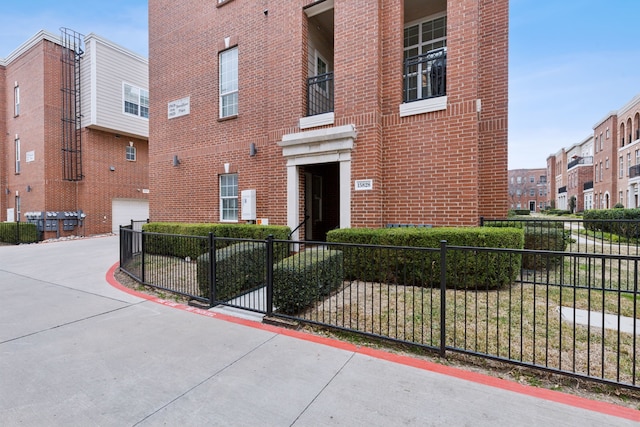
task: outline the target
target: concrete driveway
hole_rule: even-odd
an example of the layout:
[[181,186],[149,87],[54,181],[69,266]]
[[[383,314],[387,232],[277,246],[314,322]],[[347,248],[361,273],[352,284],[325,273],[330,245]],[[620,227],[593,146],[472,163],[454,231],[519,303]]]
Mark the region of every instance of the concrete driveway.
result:
[[431,426],[574,425],[579,426],[638,425],[640,411],[520,385],[403,356],[399,356],[237,318],[143,298],[122,291],[108,282],[106,273],[118,260],[118,237],[101,237],[49,243],[0,247],[0,426],[217,426],[359,426]]

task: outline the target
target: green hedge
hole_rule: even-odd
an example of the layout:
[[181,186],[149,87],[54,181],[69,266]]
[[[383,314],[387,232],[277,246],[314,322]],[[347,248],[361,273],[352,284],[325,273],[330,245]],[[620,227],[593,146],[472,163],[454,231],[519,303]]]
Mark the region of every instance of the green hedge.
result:
[[[565,251],[570,237],[570,232],[563,228],[551,227],[525,227],[525,249],[537,250],[560,251]],[[549,269],[562,263],[563,255],[529,254],[524,254],[522,261],[522,268],[531,270],[544,269]]]
[[[211,231],[216,237],[261,240],[266,239],[269,235],[273,235],[275,239],[286,240],[290,232],[290,227],[272,225],[266,226],[247,224],[172,223],[155,222],[143,225],[143,231],[151,233],[162,233],[162,235],[147,235],[145,242],[145,252],[153,254],[196,259],[207,251],[208,240],[197,237],[207,237]],[[274,255],[276,259],[280,259],[287,255],[286,245],[280,244],[274,248]],[[221,248],[236,243],[232,241],[217,240],[216,247]],[[192,238],[183,236],[193,236]]]
[[[421,286],[438,287],[440,282],[440,242],[445,239],[449,246],[522,249],[524,244],[524,233],[520,228],[464,227],[462,228],[444,228],[342,229],[329,231],[327,238],[329,242],[349,243],[401,247],[411,247],[432,248],[432,250],[394,249],[387,249],[376,247],[343,247],[345,276],[347,279]],[[521,263],[521,255],[512,253],[501,253],[497,251],[476,251],[447,249],[447,287],[481,287],[485,289],[494,289],[512,284],[519,274]]]
[[306,308],[323,297],[327,296],[341,284],[343,279],[343,259],[341,251],[313,248],[284,259],[279,262],[274,266],[273,289],[273,303],[279,312],[287,314],[295,314]]
[[[29,223],[5,222],[7,223],[0,223],[0,242],[13,244],[24,243],[33,243],[38,241],[38,232],[35,224]],[[17,241],[16,236],[17,231],[19,231],[19,241]]]
[[[266,285],[266,244],[259,242],[241,242],[216,250],[216,300],[223,300],[231,299],[260,286]],[[197,279],[201,295],[209,299],[209,252],[197,257]]]
[[640,208],[626,209],[616,209],[589,210],[584,212],[583,219],[585,220],[584,227],[590,231],[596,231],[610,233],[629,238],[640,238]]

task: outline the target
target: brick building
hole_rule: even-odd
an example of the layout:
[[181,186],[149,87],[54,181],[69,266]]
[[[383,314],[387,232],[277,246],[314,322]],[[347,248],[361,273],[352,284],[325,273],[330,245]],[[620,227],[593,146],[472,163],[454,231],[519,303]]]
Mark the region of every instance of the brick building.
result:
[[527,209],[531,212],[539,212],[549,206],[549,200],[547,182],[547,170],[543,168],[538,169],[516,169],[508,171],[509,187],[509,208],[513,210],[523,210]]
[[636,208],[640,206],[640,95],[637,95],[619,109],[608,113],[593,126],[593,134],[583,141],[548,157],[547,162],[547,172],[549,179],[549,194],[553,195],[554,205],[560,209],[567,209],[570,197],[576,197],[576,207],[578,211],[592,209],[608,209],[621,205],[626,208]]
[[43,228],[45,238],[69,235],[86,235],[110,232],[131,219],[146,219],[148,213],[148,61],[138,55],[93,34],[85,37],[65,28],[59,36],[42,30],[0,62],[0,130],[4,140],[0,147],[0,221],[34,221]]
[[232,0],[178,2],[160,0],[149,3],[150,51],[150,216],[152,221],[222,222],[260,221],[296,227],[309,217],[293,237],[322,240],[328,230],[338,227],[382,227],[391,224],[477,225],[480,217],[505,217],[507,212],[507,96],[508,0],[271,0],[267,2]]
[[573,202],[573,212],[580,212],[591,208],[592,202],[594,151],[594,139],[592,135],[582,141],[566,149],[561,149],[557,154],[547,157],[547,171],[554,171],[548,181],[554,181],[548,184],[548,192],[550,199],[549,206],[562,210],[571,210]]

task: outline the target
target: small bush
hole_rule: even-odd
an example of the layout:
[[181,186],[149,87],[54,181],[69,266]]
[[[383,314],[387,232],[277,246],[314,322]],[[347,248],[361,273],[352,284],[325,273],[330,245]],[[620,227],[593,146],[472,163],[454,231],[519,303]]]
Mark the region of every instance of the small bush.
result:
[[[525,227],[525,249],[535,250],[556,251],[564,251],[568,243],[570,237],[570,233],[562,228],[546,227]],[[556,266],[562,263],[563,255],[535,254],[531,253],[529,254],[524,254],[522,260],[522,268],[531,270],[542,269],[548,269]]]
[[[235,244],[216,250],[216,299],[220,301],[229,300],[255,288],[265,285],[266,281],[266,244],[259,242],[247,242]],[[209,298],[209,254],[208,252],[197,257],[197,277],[199,289],[202,296]]]
[[273,289],[273,303],[279,312],[287,314],[295,314],[306,308],[315,302],[328,295],[343,282],[342,251],[320,249],[314,248],[302,252],[282,260],[274,266]]
[[[33,243],[38,241],[38,232],[35,224],[29,223],[8,222],[6,223],[0,223],[0,242],[13,244],[24,243]],[[17,237],[19,233],[19,240]]]

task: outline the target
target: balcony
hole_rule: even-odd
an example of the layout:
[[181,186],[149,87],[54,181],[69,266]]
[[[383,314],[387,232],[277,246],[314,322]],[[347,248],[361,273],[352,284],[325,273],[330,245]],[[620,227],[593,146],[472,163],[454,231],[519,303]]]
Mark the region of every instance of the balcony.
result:
[[444,96],[446,95],[446,59],[447,55],[446,48],[439,48],[417,56],[406,58],[404,62],[404,89],[403,87],[404,102],[411,102],[426,99]]
[[334,81],[333,72],[329,72],[327,73],[321,74],[308,78],[307,83],[307,95],[308,99],[307,112],[307,116],[312,116],[332,112],[334,111]]
[[588,156],[584,157],[580,157],[568,163],[567,169],[570,169],[578,165],[592,165],[593,163],[593,157],[591,156]]
[[638,177],[640,176],[640,163],[639,165],[635,165],[630,167],[629,170],[629,178],[633,178]]
[[585,190],[593,189],[593,181],[589,181],[584,183],[583,190],[587,191]]

